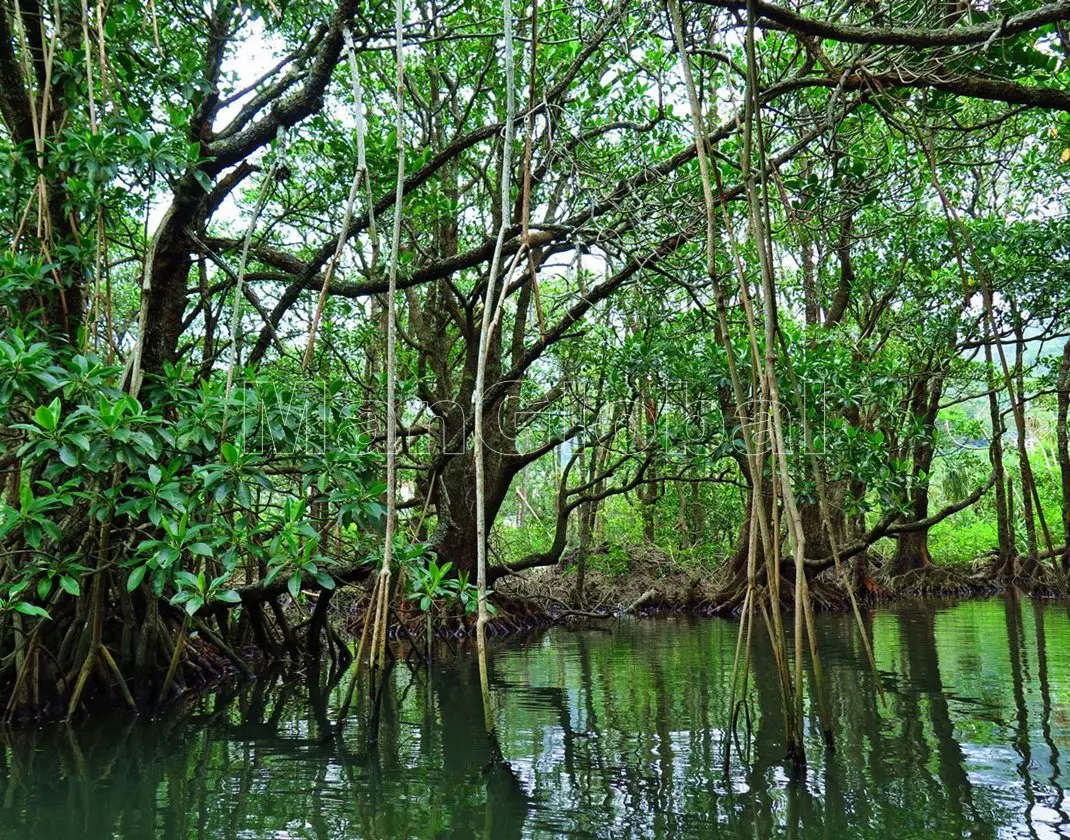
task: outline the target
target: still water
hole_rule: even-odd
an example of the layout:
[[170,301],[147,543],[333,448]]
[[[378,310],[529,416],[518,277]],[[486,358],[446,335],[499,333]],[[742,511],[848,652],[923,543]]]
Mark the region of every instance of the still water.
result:
[[498,643],[493,652],[492,678],[503,763],[493,763],[483,734],[477,670],[468,654],[450,668],[416,672],[396,668],[382,703],[379,743],[368,751],[365,712],[354,713],[339,738],[322,737],[337,708],[339,690],[288,681],[263,681],[206,699],[194,713],[149,724],[112,723],[0,735],[5,746],[0,774],[0,837],[26,840],[185,838],[523,838],[896,837],[1070,837],[1070,758],[1070,619],[1065,605],[1011,599],[889,608],[870,615],[879,674],[868,668],[850,616],[823,616],[819,626],[836,727],[837,750],[826,755],[812,709],[809,716],[808,768],[795,777],[785,765],[776,683],[768,649],[758,646],[744,727],[727,773],[724,766],[728,696],[736,626],[729,622],[674,619],[618,623],[609,632],[552,630],[532,640]]

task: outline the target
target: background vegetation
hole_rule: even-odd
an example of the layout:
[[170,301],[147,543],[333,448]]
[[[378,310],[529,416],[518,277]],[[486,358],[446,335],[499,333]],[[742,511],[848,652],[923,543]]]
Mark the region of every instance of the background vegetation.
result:
[[350,655],[328,610],[339,585],[367,596],[374,565],[397,570],[388,606],[405,614],[474,610],[483,518],[489,530],[486,584],[529,567],[564,565],[583,606],[586,564],[617,573],[716,568],[724,584],[710,608],[737,611],[753,588],[780,594],[779,577],[866,594],[883,578],[973,562],[985,580],[1056,588],[1069,568],[1070,466],[1066,427],[1070,390],[1067,307],[1070,102],[1066,3],[898,3],[851,6],[705,0],[666,7],[646,2],[515,3],[507,41],[499,5],[413,0],[396,12],[383,4],[158,0],[150,3],[4,0],[0,12],[0,373],[0,678],[9,713],[75,713],[89,692],[149,706],[228,662],[243,671],[256,656]]

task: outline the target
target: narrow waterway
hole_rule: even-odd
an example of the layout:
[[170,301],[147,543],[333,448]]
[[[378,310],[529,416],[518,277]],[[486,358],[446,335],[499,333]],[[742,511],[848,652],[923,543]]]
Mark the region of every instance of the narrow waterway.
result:
[[1068,837],[1070,824],[1070,617],[1062,604],[1002,599],[951,604],[928,602],[879,610],[870,616],[879,674],[869,669],[850,616],[821,616],[819,629],[835,719],[837,750],[827,755],[810,708],[807,770],[795,778],[785,766],[777,686],[768,651],[758,643],[753,662],[755,677],[730,766],[724,766],[735,623],[676,619],[618,622],[609,632],[552,630],[534,639],[501,642],[494,648],[492,678],[503,763],[492,763],[482,725],[478,677],[471,657],[430,672],[395,668],[383,703],[380,742],[368,752],[363,713],[352,716],[340,739],[322,736],[337,707],[339,689],[309,689],[307,683],[262,681],[205,699],[195,713],[152,723],[93,722],[83,728],[4,733],[0,786],[0,837],[39,840],[118,838],[323,838],[623,838],[795,837],[857,838]]

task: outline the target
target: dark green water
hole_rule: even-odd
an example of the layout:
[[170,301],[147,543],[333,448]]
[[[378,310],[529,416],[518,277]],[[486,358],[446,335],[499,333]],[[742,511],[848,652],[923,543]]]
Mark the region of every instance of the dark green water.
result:
[[296,683],[254,685],[207,701],[194,718],[3,735],[4,753],[0,776],[0,837],[28,840],[79,838],[520,838],[895,837],[1069,837],[1070,794],[1063,792],[1070,767],[1070,621],[1063,605],[996,600],[882,610],[871,616],[878,664],[888,706],[881,705],[849,616],[821,617],[820,629],[837,733],[837,751],[826,756],[812,716],[806,774],[794,779],[783,763],[782,729],[768,651],[755,651],[758,685],[750,691],[750,747],[736,751],[727,777],[723,765],[728,688],[736,627],[728,622],[669,620],[620,623],[609,633],[552,631],[536,639],[496,646],[492,671],[501,746],[507,765],[488,766],[476,669],[468,657],[453,669],[413,675],[399,667],[383,702],[380,744],[368,755],[361,716],[351,719],[340,742],[319,737],[338,698]]

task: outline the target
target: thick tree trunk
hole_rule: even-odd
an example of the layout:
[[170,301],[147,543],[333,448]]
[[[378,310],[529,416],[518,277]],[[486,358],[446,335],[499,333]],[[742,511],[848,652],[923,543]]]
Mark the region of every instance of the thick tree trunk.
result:
[[1057,421],[1056,425],[1058,457],[1061,478],[1062,500],[1062,519],[1064,531],[1064,546],[1061,561],[1063,572],[1070,575],[1070,441],[1068,437],[1067,423],[1070,412],[1070,341],[1064,347],[1057,384]]
[[677,524],[681,548],[686,549],[690,548],[692,544],[692,540],[687,513],[687,498],[682,481],[677,480],[675,483],[678,504],[677,509]]
[[[932,560],[928,545],[928,528],[900,534],[897,539],[896,552],[892,560],[892,575],[900,575],[913,570],[925,568],[932,566]],[[918,491],[916,500],[911,504],[912,514],[915,518],[919,516],[918,510],[923,506],[927,509],[927,491]]]
[[995,393],[990,393],[989,398],[992,428],[989,452],[993,470],[996,506],[997,528],[997,557],[994,569],[997,576],[1005,578],[1013,575],[1013,565],[1015,552],[1012,519],[1003,459],[1002,439],[1003,427],[998,401]]
[[643,526],[643,539],[646,544],[653,545],[656,537],[656,526],[655,513],[659,494],[655,483],[651,482],[637,489],[636,494]]
[[193,264],[192,253],[195,248],[188,231],[198,229],[203,222],[206,206],[206,195],[191,174],[187,174],[177,189],[175,199],[160,223],[152,241],[148,258],[147,277],[142,289],[142,308],[141,321],[144,332],[140,339],[140,372],[160,373],[165,363],[175,362],[187,300],[189,275]]
[[[441,561],[451,561],[456,572],[465,573],[474,581],[477,558],[477,542],[474,465],[470,455],[457,455],[448,461],[434,494],[439,520],[430,542]],[[503,457],[493,452],[486,452],[485,479],[486,484],[485,513],[489,532],[509,491],[513,476]]]
[[[820,503],[816,498],[799,505],[799,511],[806,539],[806,555],[809,560],[823,559],[833,555],[832,544],[821,513]],[[837,546],[843,546],[847,541],[847,525],[844,513],[844,502],[847,488],[843,482],[835,482],[826,485],[828,512]]]
[[[910,519],[917,521],[928,517],[930,475],[935,451],[935,426],[943,389],[943,374],[937,373],[918,382],[914,403],[914,413],[922,418],[923,424],[921,435],[914,447],[909,507]],[[901,533],[897,540],[896,552],[892,560],[892,574],[900,575],[912,570],[924,568],[932,565],[928,544],[928,528]]]
[[688,510],[689,527],[693,546],[701,545],[706,539],[706,507],[702,495],[702,486],[698,483],[692,483],[689,490]]

